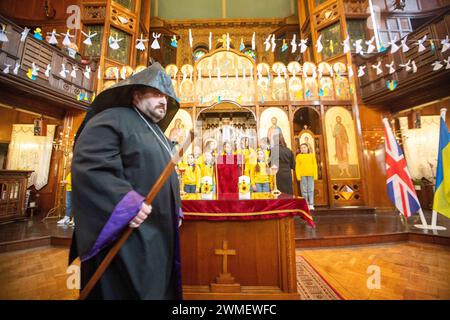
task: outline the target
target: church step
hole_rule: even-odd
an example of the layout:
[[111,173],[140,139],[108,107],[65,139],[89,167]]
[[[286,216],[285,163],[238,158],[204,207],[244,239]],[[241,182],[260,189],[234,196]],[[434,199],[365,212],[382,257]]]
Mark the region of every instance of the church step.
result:
[[342,215],[351,215],[356,214],[354,215],[367,214],[375,214],[376,212],[375,208],[371,207],[357,206],[350,206],[346,207],[315,207],[315,208],[312,212],[313,216],[317,216]]

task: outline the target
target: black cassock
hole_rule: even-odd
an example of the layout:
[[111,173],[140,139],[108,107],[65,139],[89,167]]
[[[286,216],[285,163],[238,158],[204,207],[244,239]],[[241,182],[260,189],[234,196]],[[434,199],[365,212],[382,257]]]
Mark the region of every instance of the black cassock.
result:
[[[74,151],[72,163],[73,205],[75,221],[74,241],[72,242],[71,257],[81,256],[81,288],[85,286],[113,244],[139,210],[143,200],[171,158],[163,143],[170,149],[170,144],[158,126],[146,117],[147,124],[133,107],[107,109],[99,113],[89,121],[78,138]],[[90,294],[89,299],[180,299],[181,295],[180,259],[178,241],[178,220],[181,214],[178,177],[174,172],[153,201],[151,214],[130,236]]]
[[271,164],[278,164],[278,171],[276,177],[277,186],[279,190],[283,193],[288,194],[294,194],[293,190],[292,177],[292,170],[295,170],[295,160],[294,156],[292,152],[289,148],[281,146],[275,146],[271,151]]

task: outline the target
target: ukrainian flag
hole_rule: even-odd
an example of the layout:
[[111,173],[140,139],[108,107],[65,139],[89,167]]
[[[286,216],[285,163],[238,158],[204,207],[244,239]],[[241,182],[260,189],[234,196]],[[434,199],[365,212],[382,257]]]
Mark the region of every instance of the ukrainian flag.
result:
[[442,214],[449,218],[450,218],[450,133],[447,127],[443,117],[440,117],[440,132],[439,145],[438,160],[436,176],[436,190],[434,196],[433,210]]

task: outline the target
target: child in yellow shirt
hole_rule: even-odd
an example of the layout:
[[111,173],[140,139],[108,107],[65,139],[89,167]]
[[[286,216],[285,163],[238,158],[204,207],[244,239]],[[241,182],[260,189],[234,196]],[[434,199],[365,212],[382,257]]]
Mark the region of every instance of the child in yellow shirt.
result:
[[301,191],[302,195],[306,200],[308,204],[310,210],[314,209],[314,180],[317,180],[317,162],[314,154],[310,152],[309,148],[307,144],[304,143],[300,145],[300,151],[301,153],[297,155],[296,160],[296,169],[295,169],[297,180],[301,181]]
[[241,140],[240,150],[239,148],[235,154],[242,155],[244,163],[244,166],[243,175],[249,176],[250,174],[250,168],[252,160],[252,158],[256,158],[256,153],[254,149],[250,147],[249,142],[249,138],[244,136]]
[[[203,155],[204,162],[200,165],[201,171],[201,178],[206,177],[211,177],[212,181],[213,181],[212,191],[214,192],[215,188],[215,163],[213,155],[209,152],[205,152]],[[202,186],[200,186],[201,190]]]
[[192,154],[188,154],[190,155],[187,155],[187,165],[184,166],[183,183],[184,187],[183,190],[187,193],[197,193],[199,192],[201,177],[201,171],[200,166],[196,165],[195,162],[194,156]]
[[269,173],[269,166],[266,160],[265,154],[263,150],[259,150],[257,154],[257,163],[251,166],[250,175],[251,173],[251,180],[252,188],[254,192],[270,192],[271,176]]

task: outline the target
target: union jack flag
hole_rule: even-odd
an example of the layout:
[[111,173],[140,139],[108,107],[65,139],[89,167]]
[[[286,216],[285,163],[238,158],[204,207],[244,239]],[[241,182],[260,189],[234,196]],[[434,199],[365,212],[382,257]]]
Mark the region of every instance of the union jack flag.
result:
[[388,195],[390,199],[398,210],[407,218],[418,211],[421,208],[408,169],[405,157],[400,147],[397,142],[388,121],[385,117],[383,121],[385,129],[386,169],[386,179]]

